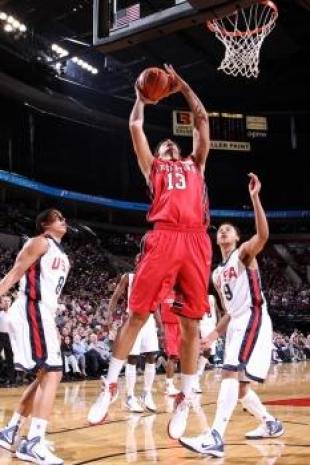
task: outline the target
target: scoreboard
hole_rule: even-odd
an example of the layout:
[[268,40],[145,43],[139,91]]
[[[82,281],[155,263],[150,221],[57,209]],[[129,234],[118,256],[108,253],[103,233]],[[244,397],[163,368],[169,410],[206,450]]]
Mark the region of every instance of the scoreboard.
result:
[[[216,112],[210,112],[209,116],[211,148],[217,150],[222,150],[243,151],[247,152],[251,151],[251,141],[255,138],[263,138],[267,137],[268,127],[268,122],[266,117],[262,116],[245,115],[240,113]],[[193,126],[193,115],[190,111],[176,110],[173,113],[173,133],[177,136],[192,136]]]

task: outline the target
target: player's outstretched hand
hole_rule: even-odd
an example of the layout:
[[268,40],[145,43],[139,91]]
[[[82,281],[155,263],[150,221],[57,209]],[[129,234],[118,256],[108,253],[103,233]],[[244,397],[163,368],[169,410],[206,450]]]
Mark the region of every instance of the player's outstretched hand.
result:
[[255,174],[251,172],[247,175],[250,177],[249,186],[249,192],[251,197],[258,195],[261,189],[261,183],[259,179]]
[[170,88],[169,95],[175,93],[182,91],[187,85],[187,84],[181,77],[174,69],[172,65],[164,64],[165,69],[166,71],[169,75],[171,79],[171,84]]
[[138,86],[137,82],[136,81],[135,88],[136,96],[137,100],[138,100],[144,103],[145,104],[150,104],[155,105],[159,102],[157,101],[153,101],[145,98],[142,94]]

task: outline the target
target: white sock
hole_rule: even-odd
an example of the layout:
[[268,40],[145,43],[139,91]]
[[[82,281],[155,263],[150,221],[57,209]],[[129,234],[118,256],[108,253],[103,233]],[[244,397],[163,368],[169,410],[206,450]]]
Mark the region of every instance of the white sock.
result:
[[238,401],[239,383],[238,379],[231,378],[227,378],[222,380],[217,401],[217,406],[215,418],[211,429],[215,429],[220,435],[223,438],[226,429],[229,421]]
[[205,370],[205,367],[208,361],[209,360],[202,355],[201,354],[198,360],[197,372],[198,378],[202,376]]
[[192,394],[193,385],[194,385],[196,377],[197,376],[196,373],[190,375],[181,373],[181,391],[185,396],[185,398],[190,398]]
[[144,391],[147,392],[151,392],[155,376],[156,372],[155,364],[154,363],[152,364],[147,363],[145,364],[144,379]]
[[30,428],[27,437],[28,441],[34,438],[39,436],[42,440],[45,436],[45,434],[48,422],[45,419],[33,417],[30,424]]
[[136,365],[130,364],[127,363],[125,369],[126,386],[127,390],[127,395],[130,396],[134,396],[134,392],[136,381]]
[[7,425],[8,429],[9,428],[17,426],[18,426],[19,430],[20,429],[23,423],[26,419],[27,418],[23,416],[17,412],[14,412],[12,416]]
[[263,422],[275,420],[273,416],[269,414],[266,408],[262,403],[257,394],[251,389],[250,388],[244,397],[240,399],[241,405],[258,419]]
[[109,366],[108,373],[106,378],[107,384],[116,383],[117,381],[120,373],[125,362],[124,360],[120,360],[114,357],[112,357]]

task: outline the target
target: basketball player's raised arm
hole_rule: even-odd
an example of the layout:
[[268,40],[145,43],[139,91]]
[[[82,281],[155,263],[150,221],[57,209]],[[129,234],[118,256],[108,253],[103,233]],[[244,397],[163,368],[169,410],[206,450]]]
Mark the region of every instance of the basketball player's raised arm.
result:
[[11,269],[0,282],[0,296],[5,294],[20,280],[23,275],[30,267],[34,263],[43,255],[45,254],[48,248],[48,241],[43,236],[39,236],[31,239],[25,244],[23,248],[19,253],[16,259],[15,263]]
[[206,162],[209,152],[210,147],[209,120],[207,111],[199,98],[191,88],[175,71],[171,65],[165,65],[166,70],[171,76],[175,84],[174,88],[172,92],[180,91],[185,98],[193,114],[194,120],[193,143],[193,152],[192,154],[195,159],[197,165],[204,171]]
[[153,156],[151,152],[147,138],[143,128],[144,122],[144,111],[145,103],[142,99],[138,89],[136,88],[136,100],[130,115],[129,123],[129,127],[134,148],[137,158],[139,166],[148,184],[148,182],[150,173],[153,161]]
[[129,278],[128,273],[124,273],[126,274],[123,274],[120,280],[120,281],[116,287],[111,298],[109,302],[108,308],[109,318],[110,319],[113,317],[116,307],[119,301],[123,296],[127,290],[128,288],[129,282]]
[[268,239],[269,235],[269,229],[267,220],[266,215],[261,203],[259,195],[261,188],[261,184],[258,178],[254,173],[250,173],[249,191],[254,211],[255,218],[256,232],[252,238],[246,242],[241,245],[239,249],[239,257],[242,262],[247,266],[249,266],[258,253],[263,249]]

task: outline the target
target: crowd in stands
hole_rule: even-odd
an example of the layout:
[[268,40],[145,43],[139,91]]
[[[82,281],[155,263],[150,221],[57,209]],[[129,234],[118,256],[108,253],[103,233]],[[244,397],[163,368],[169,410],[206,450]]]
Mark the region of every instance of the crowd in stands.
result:
[[276,331],[274,332],[273,339],[273,345],[272,360],[274,363],[291,362],[296,362],[305,360],[310,359],[310,333],[306,336],[301,332],[295,328],[293,332],[289,335]]
[[[120,302],[112,322],[108,312],[108,302],[122,272],[132,269],[135,254],[139,251],[139,243],[142,235],[136,234],[106,233],[99,235],[92,234],[87,236],[68,238],[64,244],[70,259],[71,269],[67,283],[60,298],[56,318],[62,341],[61,348],[64,364],[64,379],[98,378],[107,369],[111,353],[111,346],[115,337],[117,330],[121,324],[126,304],[125,300]],[[287,308],[291,306],[301,306],[310,309],[309,301],[310,297],[309,286],[305,284],[297,289],[284,276],[280,259],[268,253],[268,248],[260,259],[261,274],[265,292],[271,306],[279,306]],[[310,357],[310,334],[305,335],[295,330],[290,334],[274,332],[273,362],[299,361]],[[12,265],[15,258],[16,253],[0,247],[0,276],[2,277]],[[219,364],[223,353],[221,342],[218,352],[217,364]],[[0,384],[3,376],[0,370]]]
[[290,307],[300,309],[310,309],[310,285],[306,281],[302,282],[299,286],[295,286],[287,280],[283,271],[286,266],[279,257],[268,255],[268,253],[264,253],[260,260],[260,268],[265,295],[271,307],[280,307],[288,309]]

